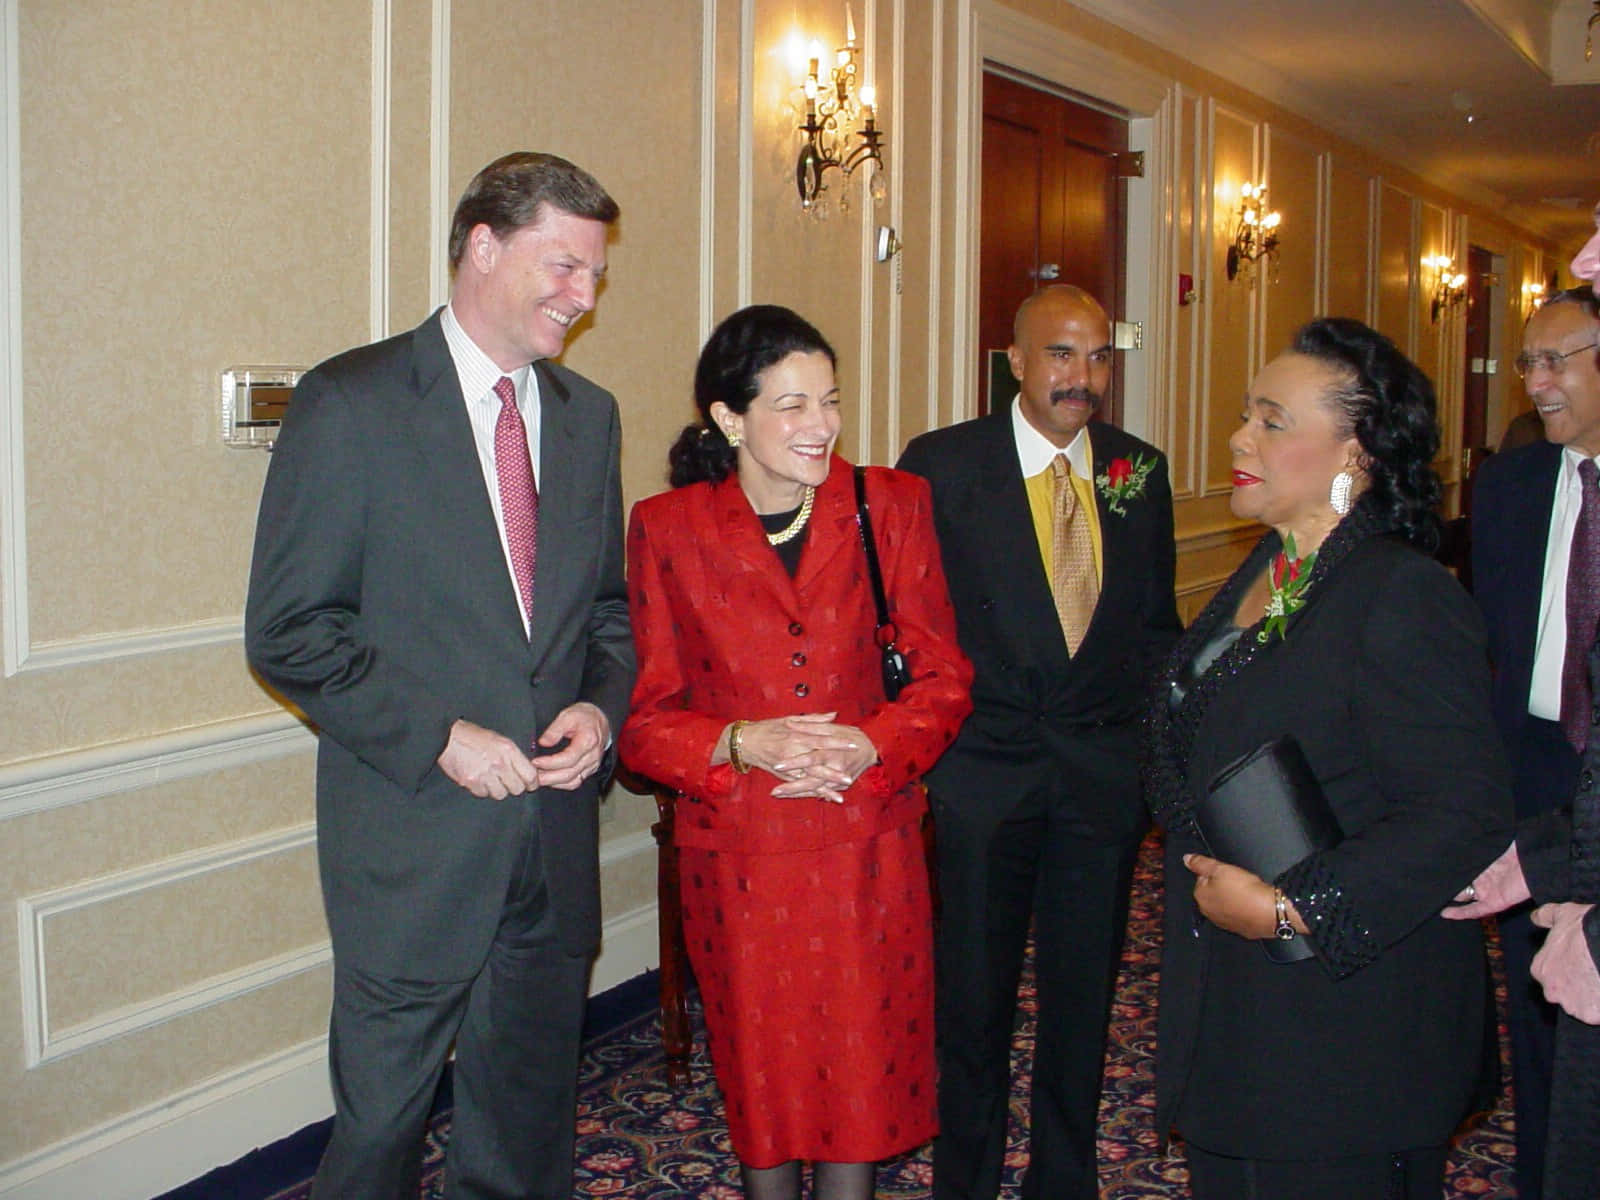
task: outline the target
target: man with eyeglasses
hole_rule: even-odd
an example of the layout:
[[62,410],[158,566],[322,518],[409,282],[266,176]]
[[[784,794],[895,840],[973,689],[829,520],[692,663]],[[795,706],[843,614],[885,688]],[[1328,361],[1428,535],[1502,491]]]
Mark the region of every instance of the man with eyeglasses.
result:
[[[1548,975],[1557,950],[1574,944],[1570,930],[1540,947],[1556,906],[1540,911],[1537,925],[1530,901],[1573,900],[1581,872],[1574,850],[1571,805],[1575,790],[1589,788],[1600,770],[1583,765],[1591,726],[1600,740],[1600,698],[1591,695],[1587,663],[1600,615],[1600,492],[1595,461],[1600,454],[1600,301],[1588,285],[1555,294],[1527,320],[1516,368],[1543,426],[1545,440],[1491,457],[1475,481],[1472,556],[1475,594],[1487,624],[1494,675],[1494,711],[1512,763],[1519,826],[1516,840],[1444,914],[1462,920],[1498,913],[1509,986],[1519,1197],[1523,1200],[1600,1194],[1574,1178],[1591,1170],[1566,1139],[1564,1069],[1555,1072],[1557,1102],[1551,1102],[1558,1008],[1541,993],[1539,981],[1559,1000]],[[1595,969],[1592,962],[1568,961],[1569,970]],[[1600,823],[1600,796],[1593,819]]]

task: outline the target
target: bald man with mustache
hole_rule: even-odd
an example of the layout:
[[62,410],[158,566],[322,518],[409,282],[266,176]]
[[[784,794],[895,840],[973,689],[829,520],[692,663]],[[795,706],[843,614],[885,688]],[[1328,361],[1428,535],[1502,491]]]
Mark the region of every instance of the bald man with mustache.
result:
[[1095,298],[1078,287],[1054,286],[1032,294],[1018,310],[1008,359],[1019,386],[1016,400],[989,415],[917,437],[898,465],[927,478],[962,648],[975,665],[974,711],[950,749],[927,777],[936,832],[941,913],[936,937],[940,1136],[934,1147],[935,1200],[993,1200],[999,1192],[1010,1091],[1009,1050],[1019,977],[1031,921],[1036,939],[1037,1033],[1031,1106],[1030,1159],[1021,1194],[1030,1200],[1081,1200],[1098,1195],[1095,1132],[1109,1006],[1125,927],[1132,865],[1148,822],[1137,775],[1139,721],[1147,685],[1181,628],[1175,608],[1173,518],[1167,461],[1156,448],[1094,418],[1109,388],[1114,357],[1109,317]]

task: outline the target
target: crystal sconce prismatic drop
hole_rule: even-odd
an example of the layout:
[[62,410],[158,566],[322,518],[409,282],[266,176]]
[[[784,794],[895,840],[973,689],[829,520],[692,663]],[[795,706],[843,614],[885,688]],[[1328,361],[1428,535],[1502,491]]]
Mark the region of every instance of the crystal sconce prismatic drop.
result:
[[[877,126],[875,89],[860,82],[856,36],[851,9],[846,5],[846,42],[834,52],[831,62],[826,62],[821,42],[812,42],[808,52],[806,74],[798,90],[796,109],[804,115],[798,129],[802,139],[795,164],[795,180],[802,208],[820,220],[828,215],[826,172],[835,168],[845,180],[861,167],[870,170],[869,190],[875,204],[881,204],[886,195],[883,159],[884,134]],[[849,209],[848,191],[842,187],[839,192],[839,208]]]
[[1270,258],[1278,249],[1278,231],[1282,214],[1267,208],[1266,186],[1257,184],[1245,183],[1240,186],[1240,199],[1226,258],[1227,279],[1234,280],[1242,271],[1248,276],[1250,266],[1259,259]]

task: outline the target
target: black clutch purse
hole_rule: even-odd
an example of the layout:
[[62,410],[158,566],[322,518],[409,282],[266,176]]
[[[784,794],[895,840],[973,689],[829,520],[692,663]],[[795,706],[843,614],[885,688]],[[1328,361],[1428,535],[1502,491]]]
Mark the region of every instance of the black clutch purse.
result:
[[[1215,774],[1194,816],[1209,855],[1247,869],[1269,882],[1311,853],[1337,844],[1344,835],[1296,739],[1285,733],[1232,762]],[[1311,957],[1313,952],[1305,937],[1266,940],[1262,944],[1270,960],[1287,964]]]
[[868,565],[876,612],[875,640],[880,650],[882,680],[886,699],[893,702],[903,688],[911,682],[911,675],[904,657],[895,644],[898,632],[890,617],[869,512],[864,483],[865,469],[859,465],[853,470],[858,513],[858,521]]

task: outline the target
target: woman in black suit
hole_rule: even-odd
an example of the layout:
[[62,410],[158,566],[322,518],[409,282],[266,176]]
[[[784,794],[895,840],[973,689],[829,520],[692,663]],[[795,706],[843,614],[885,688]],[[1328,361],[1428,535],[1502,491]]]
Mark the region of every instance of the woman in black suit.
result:
[[[1435,401],[1429,380],[1384,337],[1352,319],[1314,320],[1251,383],[1240,428],[1233,434],[1233,512],[1271,527],[1175,648],[1151,703],[1146,764],[1148,796],[1166,832],[1167,903],[1160,1004],[1157,1129],[1184,1135],[1196,1198],[1310,1200],[1395,1197],[1438,1199],[1449,1137],[1482,1093],[1487,991],[1481,927],[1437,915],[1504,846],[1512,818],[1507,775],[1490,715],[1484,636],[1475,608],[1454,579],[1425,554],[1438,540]],[[1269,880],[1203,854],[1193,810],[1224,766],[1286,732],[1298,741],[1341,827],[1344,839]],[[1287,964],[1270,960],[1259,941],[1307,939],[1315,956]]]

